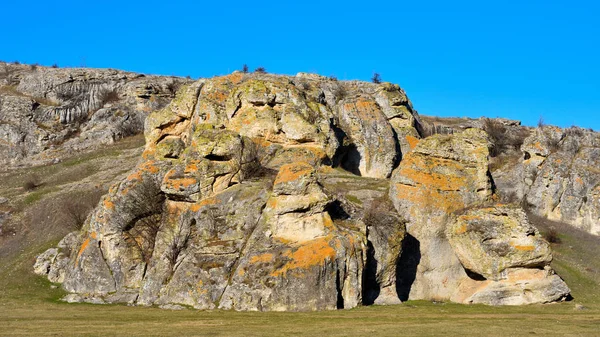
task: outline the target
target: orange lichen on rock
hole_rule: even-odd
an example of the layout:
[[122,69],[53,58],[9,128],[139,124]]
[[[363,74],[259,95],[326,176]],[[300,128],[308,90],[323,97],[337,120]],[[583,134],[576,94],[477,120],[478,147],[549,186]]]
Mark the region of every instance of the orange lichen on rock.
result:
[[130,174],[126,179],[130,181],[135,180],[142,180],[144,173],[147,173],[154,174],[158,173],[160,169],[156,166],[154,161],[146,161],[137,168],[137,170]]
[[214,197],[212,197],[204,199],[197,203],[194,203],[190,208],[191,211],[194,212],[198,212],[202,207],[210,205],[215,205],[219,203],[219,199],[218,199]]
[[333,221],[330,216],[329,213],[325,212],[324,214],[323,212],[323,224],[324,228],[326,228],[332,230],[335,228]]
[[455,233],[458,234],[464,234],[467,230],[467,225],[465,224],[461,224],[459,228],[457,229],[456,229]]
[[533,147],[540,151],[544,151],[544,149],[541,144],[540,142],[535,142],[533,145]]
[[454,191],[463,189],[467,186],[469,181],[468,177],[464,174],[467,168],[458,162],[448,159],[432,157],[428,158],[424,156],[418,155],[416,156],[408,156],[409,162],[401,168],[401,175],[421,185],[425,188],[431,188],[448,191]]
[[324,264],[327,260],[331,260],[335,258],[336,252],[329,242],[331,238],[329,236],[315,239],[307,242],[301,246],[295,249],[284,252],[283,256],[284,256],[290,259],[286,264],[272,273],[273,276],[285,275],[289,271],[297,270],[301,276],[302,275],[302,271],[310,268],[314,266],[318,266]]
[[197,180],[194,178],[181,178],[179,179],[171,179],[166,182],[166,185],[168,185],[172,188],[178,190],[189,187],[197,183]]
[[239,84],[242,80],[244,76],[242,73],[235,73],[225,76],[232,84]]
[[270,253],[266,253],[264,254],[252,256],[249,262],[254,264],[257,263],[272,262],[274,258],[274,255]]
[[114,210],[115,208],[115,204],[111,201],[111,197],[110,196],[106,196],[103,201],[103,204],[106,209],[110,210]]
[[405,137],[408,144],[409,144],[410,150],[412,150],[417,146],[420,141],[421,140],[413,136],[409,135],[408,135]]
[[[91,238],[89,237],[85,239],[81,245],[76,258],[75,265],[77,267],[81,256],[86,249],[89,245]],[[94,236],[93,238],[95,239],[95,232],[94,234],[93,232]]]
[[282,183],[294,181],[298,179],[303,176],[311,174],[313,171],[313,167],[305,162],[297,162],[299,163],[286,164],[281,167],[274,183],[276,185]]
[[345,108],[350,110],[354,106],[359,114],[360,115],[369,119],[377,119],[379,116],[378,111],[380,111],[379,107],[376,102],[370,100],[360,99],[355,103],[351,103],[345,104]]

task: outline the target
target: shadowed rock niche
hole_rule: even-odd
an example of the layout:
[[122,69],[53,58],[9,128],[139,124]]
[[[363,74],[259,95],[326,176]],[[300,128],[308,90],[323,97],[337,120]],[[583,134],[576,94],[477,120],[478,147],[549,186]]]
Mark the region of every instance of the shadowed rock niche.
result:
[[[503,249],[488,248],[488,239],[477,236],[483,225],[491,234],[512,229],[496,218],[477,226],[469,223],[463,233],[454,224],[470,220],[452,212],[493,198],[487,167],[486,133],[475,129],[451,136],[434,136],[419,142],[419,118],[403,90],[395,85],[332,80],[316,75],[284,76],[234,73],[227,76],[201,80],[181,88],[169,106],[150,115],[145,124],[146,147],[142,162],[124,181],[116,182],[87,220],[82,230],[69,236],[39,257],[34,269],[71,293],[64,299],[71,302],[118,303],[215,309],[296,311],[350,308],[363,304],[396,304],[411,298],[495,304],[513,304],[556,301],[567,295],[569,290],[549,268],[549,247],[536,236],[535,253],[515,255],[503,270],[489,270],[490,261],[506,259]],[[498,247],[520,247],[509,234],[493,237]],[[480,259],[481,252],[465,249],[469,238],[495,254]],[[495,207],[479,209],[483,217],[498,211]],[[508,217],[525,224],[527,220],[508,211]],[[526,226],[525,235],[540,235]]]

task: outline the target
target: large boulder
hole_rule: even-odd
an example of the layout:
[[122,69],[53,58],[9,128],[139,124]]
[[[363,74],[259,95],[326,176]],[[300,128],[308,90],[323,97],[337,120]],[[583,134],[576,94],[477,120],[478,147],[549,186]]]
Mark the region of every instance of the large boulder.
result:
[[549,265],[552,259],[549,243],[543,239],[537,230],[530,225],[524,211],[514,206],[505,206],[500,205],[492,207],[473,208],[455,217],[447,229],[447,235],[457,257],[470,276],[464,279],[454,300],[469,303],[481,303],[495,305],[516,305],[551,302],[567,298],[569,289],[562,279],[553,272]]
[[457,217],[448,228],[448,234],[449,240],[455,252],[461,263],[466,269],[487,279],[497,280],[502,279],[506,270],[518,267],[543,267],[549,264],[552,259],[551,251],[548,242],[544,240],[536,229],[530,225],[524,211],[518,208],[500,207],[490,207],[479,209],[472,209]]

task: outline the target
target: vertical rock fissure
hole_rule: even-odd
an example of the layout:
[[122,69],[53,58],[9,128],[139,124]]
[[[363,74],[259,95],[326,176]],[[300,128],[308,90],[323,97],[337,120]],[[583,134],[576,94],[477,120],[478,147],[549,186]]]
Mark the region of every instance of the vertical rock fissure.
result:
[[266,206],[266,203],[261,206],[260,215],[251,230],[247,238],[240,249],[240,252],[228,276],[226,284],[218,298],[215,304],[216,307],[219,307],[222,298],[230,285],[231,285],[233,277],[239,266],[242,258],[247,252],[248,243],[254,238],[254,234],[257,227],[258,227],[263,215],[263,212]]

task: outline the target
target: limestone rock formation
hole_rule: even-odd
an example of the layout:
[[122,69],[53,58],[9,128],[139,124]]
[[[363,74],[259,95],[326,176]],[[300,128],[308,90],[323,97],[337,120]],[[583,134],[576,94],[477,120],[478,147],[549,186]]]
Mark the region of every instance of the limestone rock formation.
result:
[[594,132],[573,127],[565,130],[549,126],[537,129],[530,137],[526,139],[522,149],[524,153],[523,168],[523,187],[526,201],[532,211],[538,215],[554,220],[568,223],[585,230],[596,235],[600,235],[600,169],[600,135]]
[[120,138],[139,133],[143,130],[144,120],[150,112],[163,107],[170,102],[178,87],[190,80],[173,77],[150,76],[108,69],[66,68],[51,68],[31,65],[11,64],[0,62],[0,164],[8,166],[42,164],[54,161],[68,154],[89,149],[102,144],[109,144]]
[[[491,207],[478,210],[485,223],[479,228],[456,211],[492,200],[494,189],[488,170],[488,135],[475,128],[451,135],[436,135],[419,141],[420,120],[403,90],[396,85],[338,81],[314,75],[280,76],[260,73],[246,74],[236,72],[227,76],[204,79],[183,86],[169,105],[151,114],[145,121],[146,146],[141,163],[124,180],[115,183],[86,221],[81,231],[64,240],[60,249],[52,249],[39,256],[35,270],[59,283],[71,294],[64,299],[71,302],[126,303],[166,307],[187,306],[200,309],[269,310],[317,310],[355,307],[362,304],[396,304],[407,298],[457,301],[463,303],[514,304],[558,301],[568,294],[568,287],[547,267],[550,257],[547,243],[527,236],[535,233],[518,211]],[[510,244],[537,247],[531,252],[503,254]],[[490,259],[503,260],[502,268],[490,267]],[[465,223],[465,236],[455,229]],[[485,242],[492,235],[497,248]],[[482,249],[468,250],[468,241]],[[496,220],[506,212],[507,221]]]
[[599,185],[600,181],[598,146],[600,142],[600,135],[596,132],[575,127],[564,129],[552,126],[541,125],[536,128],[521,126],[520,122],[503,119],[490,119],[444,118],[421,116],[421,129],[426,133],[451,134],[461,132],[469,128],[476,128],[484,130],[489,134],[492,146],[490,172],[499,195],[507,202],[524,203],[528,210],[539,216],[572,225],[595,235],[600,235]]
[[515,206],[497,206],[471,209],[455,217],[447,230],[447,235],[456,255],[471,278],[461,281],[460,296],[465,303],[481,303],[497,305],[515,305],[552,302],[565,297],[570,293],[567,285],[548,267],[552,259],[549,245],[529,223],[523,210]]

